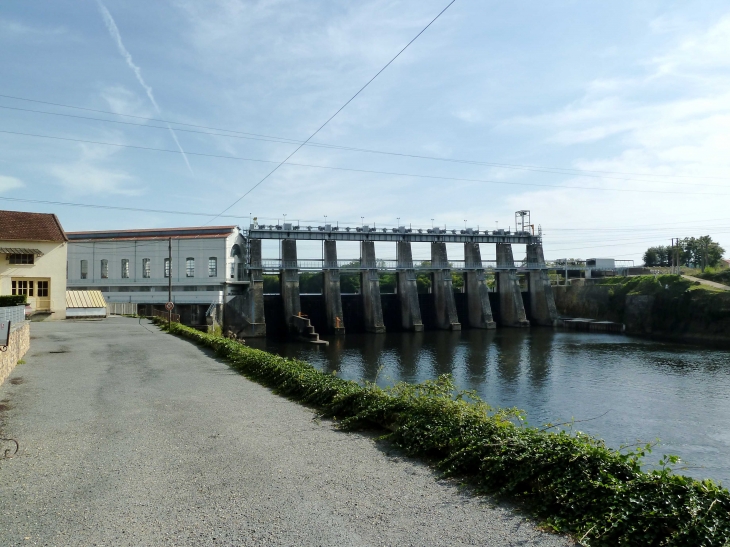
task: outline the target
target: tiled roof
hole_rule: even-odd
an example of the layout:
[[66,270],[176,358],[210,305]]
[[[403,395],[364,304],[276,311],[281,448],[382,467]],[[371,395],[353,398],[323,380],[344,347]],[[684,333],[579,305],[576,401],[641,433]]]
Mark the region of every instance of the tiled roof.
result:
[[68,240],[58,219],[55,214],[33,213],[14,211],[0,211],[0,241],[18,240],[29,241],[53,241],[62,242]]

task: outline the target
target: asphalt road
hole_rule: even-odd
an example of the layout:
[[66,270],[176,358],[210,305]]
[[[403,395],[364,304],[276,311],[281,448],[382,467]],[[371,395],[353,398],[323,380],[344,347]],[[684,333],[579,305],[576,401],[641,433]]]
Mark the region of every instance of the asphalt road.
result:
[[373,436],[336,431],[329,422],[314,420],[313,411],[278,396],[234,372],[223,363],[191,343],[162,333],[144,320],[112,317],[104,321],[32,323],[30,352],[0,389],[0,432],[19,441],[20,451],[13,459],[0,459],[0,544],[69,546],[246,545],[338,546],[412,545],[573,546],[564,538],[539,531],[533,523],[504,506],[463,493],[451,482],[438,480],[429,467],[399,456]]

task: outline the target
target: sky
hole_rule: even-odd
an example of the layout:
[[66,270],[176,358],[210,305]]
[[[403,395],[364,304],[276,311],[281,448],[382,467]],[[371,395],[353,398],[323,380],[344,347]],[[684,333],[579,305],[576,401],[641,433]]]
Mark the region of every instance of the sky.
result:
[[[514,211],[530,209],[532,223],[542,228],[546,258],[610,257],[639,261],[648,246],[669,244],[670,238],[709,235],[730,251],[730,147],[730,5],[721,1],[508,2],[458,0],[364,90],[272,175],[238,201],[337,111],[446,6],[449,0],[360,0],[353,2],[274,0],[123,0],[56,0],[44,3],[5,0],[0,7],[0,209],[57,213],[66,231],[234,224],[246,228],[253,216],[266,225],[290,220],[305,225],[325,224],[464,228],[514,228]],[[102,206],[97,208],[37,202],[57,202]],[[429,254],[426,247],[414,251],[414,259]]]

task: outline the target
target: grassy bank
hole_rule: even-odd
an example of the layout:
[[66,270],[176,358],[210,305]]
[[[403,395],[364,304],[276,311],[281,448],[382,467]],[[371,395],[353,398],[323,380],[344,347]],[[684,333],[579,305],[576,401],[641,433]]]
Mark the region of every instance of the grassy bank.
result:
[[517,411],[493,409],[471,393],[457,392],[448,376],[418,385],[400,384],[385,390],[371,384],[362,385],[320,372],[308,363],[277,356],[173,323],[171,332],[211,348],[244,375],[294,400],[315,406],[326,416],[335,418],[344,429],[383,428],[390,431],[389,439],[412,455],[426,458],[447,474],[462,477],[481,490],[522,502],[553,530],[570,534],[590,546],[708,546],[727,547],[730,543],[730,493],[710,481],[697,481],[671,472],[666,466],[674,459],[666,457],[657,471],[641,471],[641,461],[645,451],[620,452],[607,448],[602,441],[580,433],[571,434],[514,425]]

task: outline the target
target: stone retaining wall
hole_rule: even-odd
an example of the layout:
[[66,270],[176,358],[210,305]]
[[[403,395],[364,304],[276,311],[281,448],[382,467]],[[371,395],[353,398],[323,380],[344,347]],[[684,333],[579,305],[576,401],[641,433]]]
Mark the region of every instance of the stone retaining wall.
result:
[[0,353],[0,384],[2,384],[12,371],[19,360],[21,360],[28,350],[30,345],[30,321],[25,321],[16,325],[11,325],[11,329],[8,350]]

